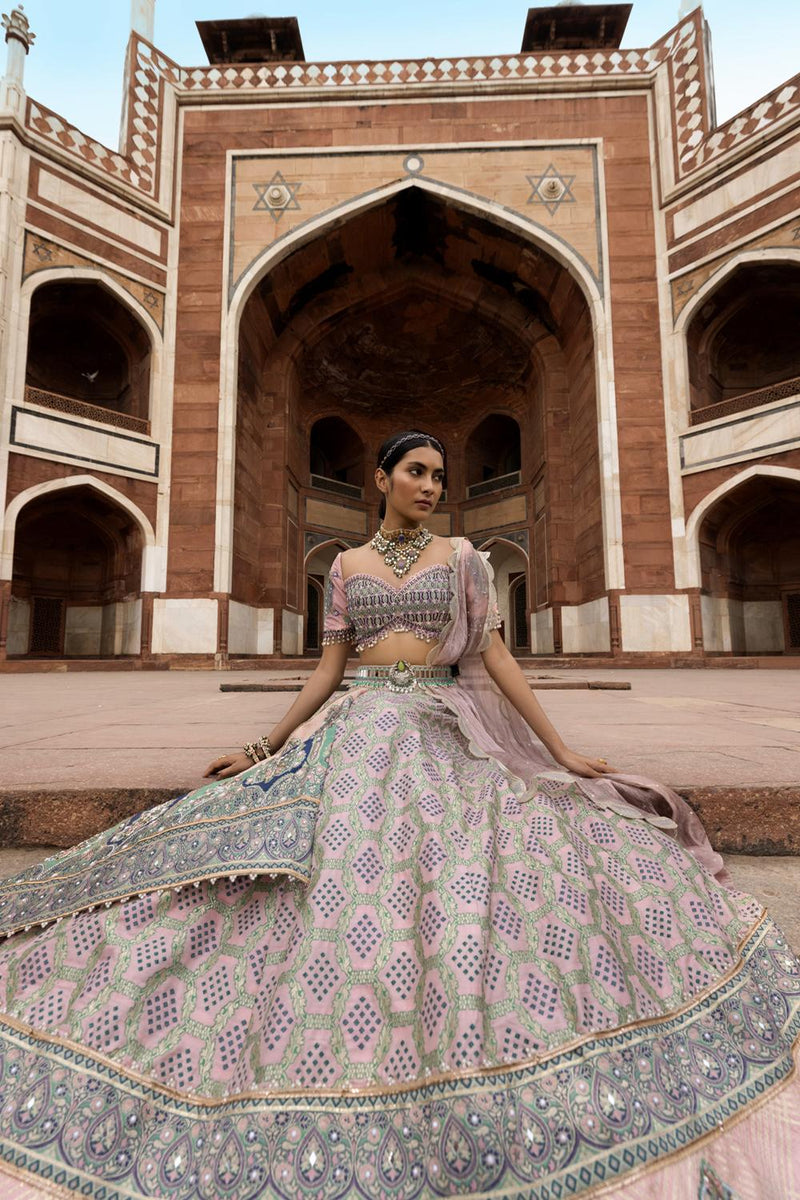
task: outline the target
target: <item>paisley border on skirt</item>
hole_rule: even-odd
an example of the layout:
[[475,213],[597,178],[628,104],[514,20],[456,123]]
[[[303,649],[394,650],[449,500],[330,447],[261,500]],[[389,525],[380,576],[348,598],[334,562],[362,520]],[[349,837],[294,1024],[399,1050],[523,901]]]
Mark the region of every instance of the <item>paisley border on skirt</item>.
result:
[[43,1037],[7,1017],[0,1020],[0,1156],[12,1171],[96,1200],[187,1200],[195,1196],[225,1196],[226,1200],[314,1197],[318,1200],[385,1194],[405,1200],[435,1196],[509,1196],[556,1200],[627,1178],[699,1143],[765,1099],[794,1073],[793,1045],[800,1036],[800,964],[768,917],[750,933],[735,972],[674,1015],[595,1035],[576,1046],[554,1052],[546,1060],[368,1094],[281,1093],[208,1102],[159,1089],[79,1047]]

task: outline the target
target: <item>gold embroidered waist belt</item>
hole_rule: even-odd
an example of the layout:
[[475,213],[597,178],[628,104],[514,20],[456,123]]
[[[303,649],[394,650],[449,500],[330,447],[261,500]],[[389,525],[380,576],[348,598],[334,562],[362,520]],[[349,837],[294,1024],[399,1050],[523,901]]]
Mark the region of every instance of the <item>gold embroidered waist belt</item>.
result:
[[411,664],[401,659],[391,665],[360,665],[356,670],[352,685],[357,687],[366,686],[385,687],[394,692],[408,692],[425,685],[447,686],[454,684],[457,669],[451,666],[426,666]]

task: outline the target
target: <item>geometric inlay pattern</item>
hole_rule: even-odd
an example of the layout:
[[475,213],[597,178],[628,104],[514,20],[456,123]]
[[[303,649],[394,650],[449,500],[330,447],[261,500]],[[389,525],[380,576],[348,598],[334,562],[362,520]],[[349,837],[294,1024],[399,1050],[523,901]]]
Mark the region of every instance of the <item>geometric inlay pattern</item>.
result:
[[532,189],[527,201],[528,204],[543,205],[552,217],[563,204],[574,204],[576,200],[572,190],[572,186],[575,180],[575,175],[564,175],[551,163],[541,174],[525,175]]
[[301,181],[287,181],[279,169],[273,175],[267,183],[254,183],[253,187],[258,197],[253,207],[253,211],[264,211],[269,212],[275,222],[279,221],[286,211],[301,209],[297,197],[297,193],[302,185]]

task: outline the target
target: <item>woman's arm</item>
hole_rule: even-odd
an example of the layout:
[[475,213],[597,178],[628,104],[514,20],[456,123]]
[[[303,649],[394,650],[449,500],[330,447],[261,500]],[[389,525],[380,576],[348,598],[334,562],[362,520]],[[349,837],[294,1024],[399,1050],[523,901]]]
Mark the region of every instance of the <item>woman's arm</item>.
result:
[[597,759],[592,760],[569,749],[544,712],[526,680],[518,664],[506,647],[499,633],[494,630],[490,644],[482,656],[488,673],[503,694],[519,713],[557,762],[570,771],[585,777],[596,777],[617,769]]
[[[313,715],[335,692],[343,677],[350,648],[349,644],[340,642],[325,646],[318,665],[287,712],[269,734],[269,740],[274,752],[281,748],[294,730]],[[204,778],[213,777],[219,779],[235,775],[253,765],[251,759],[241,751],[235,754],[222,756],[211,763],[204,773]]]

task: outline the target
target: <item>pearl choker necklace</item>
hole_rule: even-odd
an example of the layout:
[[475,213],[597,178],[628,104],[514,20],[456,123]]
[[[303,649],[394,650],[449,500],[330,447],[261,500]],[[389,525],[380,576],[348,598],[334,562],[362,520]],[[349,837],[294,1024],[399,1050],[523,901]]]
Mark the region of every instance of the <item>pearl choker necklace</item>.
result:
[[433,540],[433,535],[425,528],[421,526],[412,530],[402,529],[387,531],[381,526],[369,544],[383,558],[386,564],[398,578],[403,577],[418,560],[422,552]]

